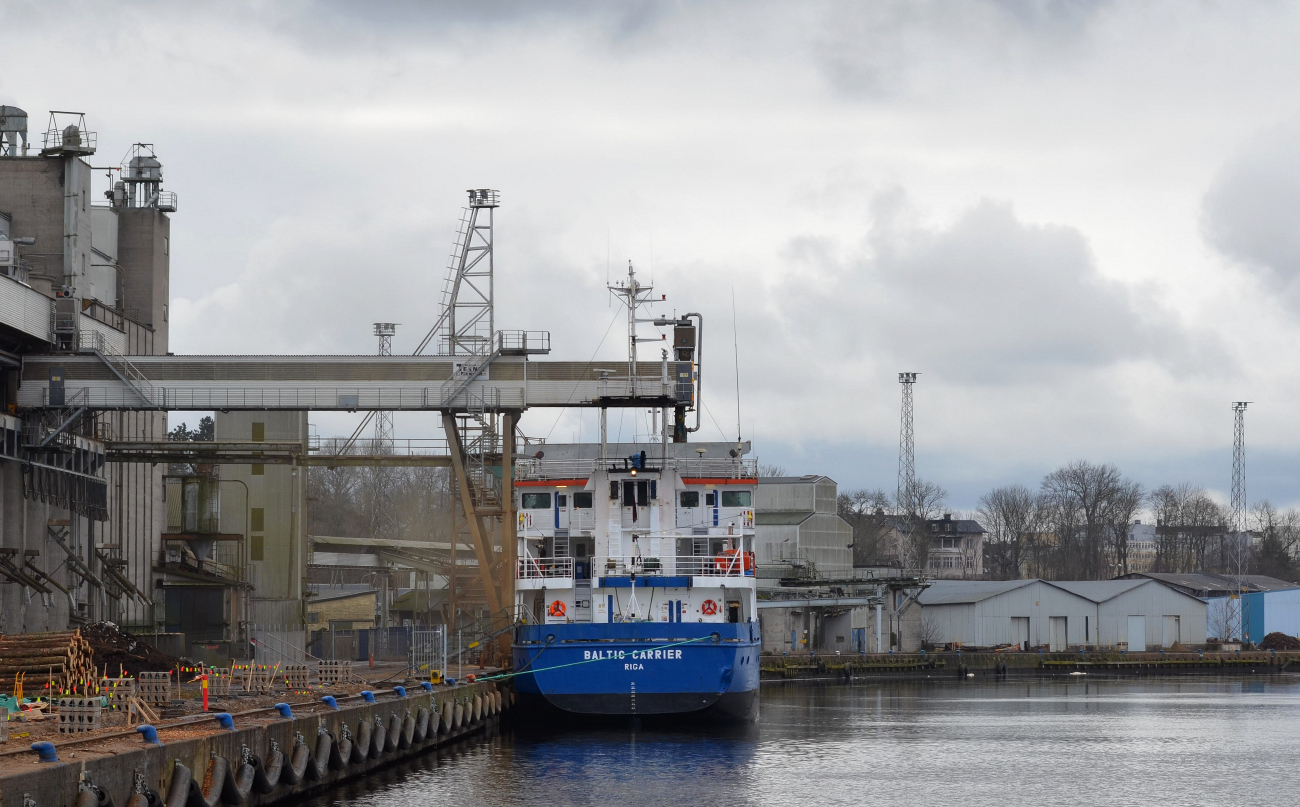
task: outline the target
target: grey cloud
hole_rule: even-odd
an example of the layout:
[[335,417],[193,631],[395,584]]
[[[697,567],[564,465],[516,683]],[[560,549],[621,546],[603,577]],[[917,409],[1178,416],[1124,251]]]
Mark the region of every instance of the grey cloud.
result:
[[1127,360],[1153,360],[1175,373],[1216,372],[1231,364],[1215,337],[1183,327],[1150,290],[1110,280],[1100,274],[1084,236],[1071,226],[1025,224],[1004,204],[986,201],[965,212],[948,228],[933,230],[909,223],[905,200],[897,192],[879,197],[873,207],[874,226],[860,254],[837,260],[828,244],[812,240],[793,241],[786,254],[801,280],[779,289],[788,311],[813,327],[823,345],[858,354],[885,353],[956,382],[1002,383],[1016,379],[1046,378],[1063,369],[1099,367]]
[[1256,138],[1221,169],[1203,201],[1201,225],[1205,239],[1223,253],[1243,263],[1268,280],[1288,286],[1300,277],[1300,228],[1297,224],[1295,211],[1300,208],[1300,124],[1294,123],[1274,129]]
[[[958,3],[896,2],[822,5],[821,33],[816,39],[811,58],[818,63],[831,86],[842,94],[859,97],[887,97],[906,92],[939,66],[943,82],[961,81],[978,67],[978,75],[1007,64],[1020,67],[1027,61],[1039,66],[1058,62],[1074,53],[1085,40],[1090,22],[1110,3],[1099,0],[972,0]],[[943,53],[942,60],[935,61],[935,53]]]

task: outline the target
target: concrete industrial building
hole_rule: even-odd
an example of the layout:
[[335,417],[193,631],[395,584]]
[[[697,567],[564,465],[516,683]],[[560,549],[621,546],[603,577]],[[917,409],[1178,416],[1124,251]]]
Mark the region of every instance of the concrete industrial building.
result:
[[903,650],[915,650],[922,646],[955,643],[969,647],[1021,646],[1026,649],[1040,647],[1055,652],[1084,648],[1123,648],[1139,650],[1166,648],[1178,644],[1199,645],[1206,641],[1206,604],[1201,600],[1153,580],[1051,581],[1032,579],[1005,581],[936,581],[919,596],[913,637],[904,632]]
[[[90,412],[75,397],[61,402],[62,386],[54,371],[40,380],[52,382],[44,410],[23,412],[16,407],[26,355],[59,349],[98,356],[102,373],[132,377],[129,356],[166,354],[168,346],[167,305],[170,251],[170,213],[176,210],[176,194],[162,190],[162,167],[149,146],[137,143],[121,168],[94,169],[88,160],[96,151],[97,137],[78,113],[52,113],[39,152],[29,143],[27,115],[12,105],[0,109],[0,368],[3,378],[5,438],[0,473],[0,632],[56,630],[104,618],[146,633],[165,629],[159,593],[162,578],[153,573],[165,520],[161,466],[105,463],[104,441],[125,435],[146,440],[166,439],[165,412]],[[106,198],[96,199],[91,182],[99,170],[109,171]]]
[[[760,589],[778,597],[779,581],[774,578],[843,579],[852,575],[852,527],[837,514],[837,483],[828,477],[814,474],[797,477],[759,477],[755,510],[755,553],[761,570]],[[797,605],[761,608],[761,620],[764,652],[783,652],[817,650],[849,650],[851,634],[851,608],[837,605],[827,607],[806,603]]]
[[[306,623],[304,581],[306,572],[305,469],[290,465],[268,464],[233,464],[220,466],[222,524],[232,526],[231,533],[247,523],[248,543],[246,549],[248,574],[241,617],[232,627],[242,623],[265,626],[300,626]],[[306,454],[308,439],[307,412],[242,412],[215,413],[216,441],[298,443]]]
[[843,578],[852,572],[852,528],[837,512],[837,483],[828,477],[819,475],[806,475],[801,477],[759,477],[755,509],[756,543],[757,562],[761,565],[811,565],[823,578]]

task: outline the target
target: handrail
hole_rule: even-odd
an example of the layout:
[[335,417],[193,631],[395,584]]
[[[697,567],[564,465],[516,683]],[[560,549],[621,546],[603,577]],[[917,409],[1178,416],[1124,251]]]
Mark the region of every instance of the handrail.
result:
[[532,556],[517,559],[516,572],[516,579],[523,579],[574,578],[574,559],[570,557],[541,558]]
[[673,557],[608,556],[593,558],[592,575],[621,576],[634,573],[638,575],[676,576],[737,577],[752,576],[753,563],[750,559],[750,572],[746,573],[745,552],[732,551],[717,555],[700,555]]

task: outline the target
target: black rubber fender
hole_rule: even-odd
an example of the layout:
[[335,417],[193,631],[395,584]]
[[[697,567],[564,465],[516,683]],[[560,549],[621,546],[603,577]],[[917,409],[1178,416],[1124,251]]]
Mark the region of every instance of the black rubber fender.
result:
[[174,765],[166,797],[166,807],[185,807],[191,796],[191,789],[193,782],[192,770],[177,760]]
[[210,758],[202,785],[191,777],[189,796],[187,800],[187,807],[215,807],[221,800],[226,778],[229,773],[229,764],[224,757],[216,756]]
[[353,744],[350,761],[355,764],[363,762],[370,756],[373,730],[371,724],[367,721],[363,720],[359,723],[356,737]]
[[355,749],[355,743],[344,725],[344,731],[329,758],[329,768],[335,770],[341,770],[352,762],[352,755]]
[[151,789],[147,789],[142,792],[132,794],[127,803],[127,807],[163,807],[163,802],[156,792]]
[[308,765],[308,761],[311,756],[310,750],[304,741],[299,741],[295,745],[287,764],[282,769],[279,783],[291,786],[298,784],[305,776]]
[[256,771],[254,765],[250,763],[242,763],[237,770],[233,770],[227,764],[226,773],[226,780],[221,795],[221,800],[228,805],[240,805],[246,802],[253,788]]
[[370,758],[377,758],[386,751],[388,740],[388,732],[381,720],[376,719],[373,730],[372,737]]
[[383,751],[388,754],[397,749],[400,745],[403,732],[403,720],[401,716],[396,714],[392,714],[389,719],[386,732],[386,739],[383,745]]
[[254,764],[255,772],[253,786],[254,793],[267,794],[273,791],[280,782],[285,766],[285,755],[276,748],[268,756],[267,764],[258,758],[254,757]]
[[402,728],[399,737],[399,747],[404,750],[411,746],[414,739],[416,723],[415,718],[408,713],[402,721]]
[[429,735],[429,724],[431,713],[430,709],[421,706],[416,712],[413,742],[422,743]]
[[438,730],[439,734],[448,734],[452,729],[452,724],[454,717],[454,703],[449,700],[444,702],[440,711],[440,720]]
[[111,796],[107,792],[92,784],[84,791],[80,792],[75,802],[75,807],[115,807],[115,803]]
[[317,781],[324,777],[329,769],[340,770],[345,766],[345,760],[339,756],[340,750],[332,735],[327,732],[320,732],[317,737],[315,752],[309,756],[305,776],[311,781]]

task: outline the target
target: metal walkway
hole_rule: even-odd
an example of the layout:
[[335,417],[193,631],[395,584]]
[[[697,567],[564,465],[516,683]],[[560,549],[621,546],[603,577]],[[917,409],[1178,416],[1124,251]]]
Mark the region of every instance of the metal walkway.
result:
[[498,355],[475,381],[456,380],[464,361],[444,356],[131,356],[132,365],[149,384],[129,384],[97,355],[82,354],[25,355],[17,403],[20,408],[50,408],[51,372],[62,379],[64,401],[73,400],[93,410],[190,410],[427,411],[462,412],[476,409],[503,411],[540,407],[658,407],[678,405],[675,364],[640,364],[635,384],[628,381],[626,362],[529,361],[525,356]]

